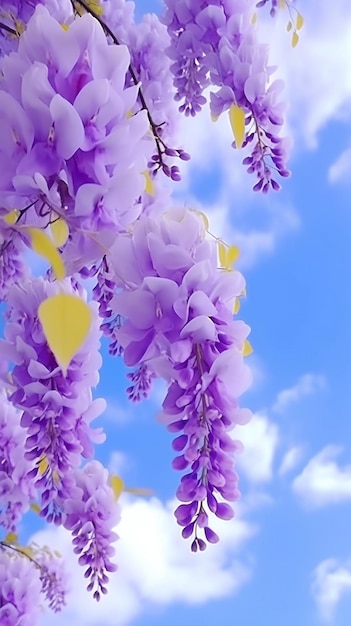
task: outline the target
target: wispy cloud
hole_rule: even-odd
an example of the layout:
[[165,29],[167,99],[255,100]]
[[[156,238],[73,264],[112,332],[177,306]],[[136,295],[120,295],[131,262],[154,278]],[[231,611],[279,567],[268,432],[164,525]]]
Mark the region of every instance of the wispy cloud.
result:
[[294,480],[292,486],[294,492],[302,502],[309,507],[319,507],[351,500],[351,465],[339,465],[336,460],[343,450],[341,447],[329,445],[310,460],[301,473]]
[[320,615],[324,620],[329,621],[333,620],[337,608],[343,596],[347,594],[351,594],[351,560],[343,562],[330,558],[321,562],[315,569],[312,575],[312,580],[311,591],[316,603]]
[[258,413],[253,416],[251,421],[248,425],[235,427],[234,435],[244,443],[244,451],[238,458],[237,464],[239,468],[252,483],[262,483],[270,481],[273,476],[273,465],[274,457],[279,440],[279,434],[277,425],[270,421],[267,415],[263,413]]
[[350,183],[351,179],[351,147],[343,151],[330,167],[328,171],[328,178],[329,182],[334,183]]
[[302,446],[293,446],[284,455],[279,468],[278,473],[281,476],[283,476],[295,469],[300,462],[303,456],[303,450]]
[[272,408],[274,412],[283,413],[291,406],[289,405],[296,403],[306,396],[314,394],[324,388],[326,383],[324,376],[313,374],[305,374],[299,379],[295,385],[282,391],[277,394],[277,398]]

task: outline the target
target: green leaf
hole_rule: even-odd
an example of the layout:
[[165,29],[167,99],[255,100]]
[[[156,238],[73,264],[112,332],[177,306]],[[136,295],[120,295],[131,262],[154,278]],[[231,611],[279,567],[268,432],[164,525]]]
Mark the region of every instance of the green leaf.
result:
[[47,259],[47,261],[51,264],[57,280],[61,280],[66,276],[64,263],[56,247],[47,235],[41,230],[34,228],[28,228],[28,232],[30,236],[32,249],[37,253]]
[[229,113],[229,117],[236,145],[237,148],[241,148],[244,140],[245,134],[245,114],[243,110],[234,103],[230,108]]
[[76,296],[71,294],[61,293],[48,298],[41,303],[38,310],[38,316],[43,328],[44,333],[48,344],[62,370],[65,374],[72,359],[79,350],[84,342],[89,332],[92,321],[92,314],[88,304]]

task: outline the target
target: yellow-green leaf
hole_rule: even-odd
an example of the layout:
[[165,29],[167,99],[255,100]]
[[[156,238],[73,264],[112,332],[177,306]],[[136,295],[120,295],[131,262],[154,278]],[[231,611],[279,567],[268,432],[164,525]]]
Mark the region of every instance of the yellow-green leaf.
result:
[[240,252],[238,247],[236,246],[230,246],[227,251],[227,269],[231,269],[232,266],[239,256]]
[[143,496],[144,497],[153,495],[153,491],[151,489],[143,488],[124,488],[124,492],[139,496]]
[[21,547],[20,551],[25,555],[31,558],[35,557],[34,556],[34,552],[30,546],[26,546],[28,547]]
[[46,455],[44,455],[41,459],[38,464],[38,469],[40,474],[43,475],[48,467],[49,465],[48,460]]
[[251,24],[255,24],[257,21],[257,13],[254,13],[251,18]]
[[9,532],[5,537],[3,541],[8,544],[14,545],[18,543],[18,535],[12,532]]
[[38,310],[38,316],[43,328],[44,333],[48,344],[65,375],[69,364],[84,342],[89,332],[92,321],[92,314],[88,304],[75,295],[62,293],[50,297],[41,303]]
[[233,314],[235,315],[239,312],[241,303],[240,302],[239,298],[235,298],[233,310]]
[[243,348],[243,355],[244,357],[248,356],[253,353],[253,349],[249,341],[247,340],[245,340]]
[[28,231],[31,238],[31,244],[33,251],[47,259],[52,266],[55,275],[58,280],[62,280],[65,276],[65,268],[63,260],[55,246],[48,236],[41,230],[33,228],[28,228]]
[[299,36],[297,32],[295,31],[292,36],[291,44],[294,49],[297,45],[299,41]]
[[279,2],[280,8],[284,9],[286,6],[286,0],[279,0]]
[[229,117],[236,145],[237,148],[241,148],[244,140],[245,134],[245,114],[243,110],[234,103],[230,108],[229,113]]
[[62,247],[66,242],[68,238],[69,234],[69,229],[67,223],[63,218],[59,217],[59,218],[52,222],[50,226],[53,239],[54,243],[57,247]]
[[112,489],[116,500],[118,500],[119,497],[124,489],[124,483],[122,479],[116,475],[110,475],[110,480],[109,478],[110,485]]
[[16,209],[14,209],[7,214],[2,216],[2,220],[8,225],[10,226],[16,223],[19,215],[19,211]]
[[299,13],[297,14],[296,23],[296,28],[297,30],[301,30],[304,24],[304,20],[303,16]]
[[34,512],[38,514],[41,512],[41,508],[38,504],[34,503],[33,502],[30,506],[30,509]]
[[149,172],[147,170],[143,172],[143,174],[145,178],[146,183],[145,184],[145,191],[148,195],[153,196],[154,194],[154,185]]

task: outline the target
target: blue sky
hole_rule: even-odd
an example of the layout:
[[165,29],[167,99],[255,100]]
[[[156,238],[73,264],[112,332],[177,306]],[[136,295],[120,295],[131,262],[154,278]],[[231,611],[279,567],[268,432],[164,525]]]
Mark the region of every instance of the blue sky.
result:
[[[309,1],[298,3],[306,23],[297,49],[290,48],[285,15],[276,24],[261,17],[263,40],[270,41],[272,62],[279,64],[278,74],[285,79],[289,111],[286,131],[295,139],[291,160],[292,178],[284,182],[283,192],[264,198],[251,192],[252,181],[240,165],[241,155],[232,151],[229,123],[225,116],[213,125],[207,112],[179,128],[184,147],[193,155],[176,190],[176,201],[200,208],[209,215],[211,231],[242,248],[239,266],[247,279],[247,297],[239,313],[252,328],[251,341],[255,351],[250,360],[255,380],[243,403],[255,412],[251,423],[234,431],[247,448],[238,461],[242,496],[236,520],[219,525],[222,541],[202,554],[192,555],[172,517],[173,499],[179,476],[171,470],[171,437],[155,419],[162,399],[162,385],[158,385],[152,399],[138,406],[128,404],[123,392],[127,384],[121,363],[106,356],[99,393],[109,399],[104,424],[109,439],[98,451],[99,457],[131,485],[151,488],[155,496],[143,499],[124,497],[117,552],[119,571],[111,582],[109,595],[96,607],[85,594],[82,574],[69,555],[69,537],[56,530],[43,530],[35,537],[60,549],[68,558],[74,590],[67,611],[57,616],[43,615],[42,626],[61,626],[75,623],[84,626],[164,626],[223,623],[278,626],[348,626],[351,607],[351,424],[350,420],[351,340],[351,303],[349,277],[351,266],[351,223],[350,200],[351,145],[351,3],[347,0],[319,3]],[[137,11],[158,10],[159,1],[138,0]],[[32,519],[23,530],[24,536],[33,532]]]

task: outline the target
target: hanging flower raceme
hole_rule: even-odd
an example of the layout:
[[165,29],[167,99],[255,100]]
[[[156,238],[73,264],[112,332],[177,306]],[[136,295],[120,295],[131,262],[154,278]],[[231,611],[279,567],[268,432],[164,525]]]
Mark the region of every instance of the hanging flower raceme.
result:
[[[124,349],[124,361],[131,366],[139,365],[139,370],[152,371],[169,381],[169,389],[163,405],[162,419],[177,436],[173,445],[175,450],[182,453],[174,460],[174,468],[187,471],[181,482],[177,494],[182,503],[176,511],[177,522],[184,527],[183,537],[194,535],[192,550],[206,546],[198,530],[203,527],[205,540],[211,541],[218,540],[209,525],[208,511],[228,520],[233,514],[231,507],[221,500],[236,500],[239,496],[237,475],[234,471],[234,453],[242,446],[227,434],[236,424],[242,424],[250,420],[250,412],[239,408],[237,399],[250,384],[250,375],[243,358],[244,345],[249,329],[244,323],[233,319],[233,309],[236,298],[242,294],[245,284],[241,273],[217,267],[217,242],[206,239],[202,217],[192,212],[174,210],[165,214],[159,223],[147,218],[136,224],[132,236],[120,237],[111,255],[111,263],[116,273],[115,281],[122,289],[111,301],[111,309],[125,319],[117,335]],[[122,268],[118,264],[117,254],[122,254],[126,261]]]
[[164,18],[172,41],[168,54],[174,62],[172,68],[177,95],[176,99],[182,102],[179,110],[195,116],[206,102],[204,91],[209,84],[219,89],[211,91],[211,114],[216,120],[224,111],[228,111],[234,135],[234,147],[240,148],[252,143],[252,154],[244,159],[244,164],[249,166],[247,170],[258,178],[253,190],[267,192],[271,186],[275,191],[281,187],[274,178],[275,172],[284,177],[289,175],[286,165],[288,150],[287,142],[278,136],[283,123],[284,107],[279,99],[282,86],[281,81],[269,82],[274,68],[268,66],[268,47],[258,43],[255,24],[253,24],[254,4],[253,0],[222,0],[218,1],[192,0],[166,0],[167,11]]
[[91,461],[81,469],[76,469],[73,474],[74,487],[64,504],[64,512],[63,525],[72,532],[73,538],[74,551],[79,557],[79,564],[86,567],[85,578],[89,579],[87,591],[93,591],[93,595],[96,600],[100,600],[100,595],[107,593],[106,585],[109,580],[109,574],[117,569],[112,559],[115,552],[113,544],[118,537],[113,529],[119,520],[119,512],[112,489],[109,485],[109,478],[107,470],[97,461]]
[[49,346],[41,323],[38,318],[38,308],[44,300],[60,292],[75,293],[68,278],[59,285],[42,279],[36,279],[14,287],[9,291],[7,321],[5,332],[6,341],[1,342],[1,349],[15,365],[11,374],[13,392],[10,399],[16,407],[22,410],[21,425],[26,434],[24,459],[32,462],[32,469],[29,473],[41,495],[41,513],[49,521],[61,523],[63,502],[72,485],[72,468],[79,466],[82,457],[88,458],[93,455],[93,444],[105,440],[100,429],[92,430],[89,423],[103,412],[106,403],[102,400],[93,400],[91,390],[99,381],[98,371],[101,365],[100,347],[100,334],[95,303],[90,304],[93,320],[92,328],[85,343],[71,361],[65,374],[58,364]]

